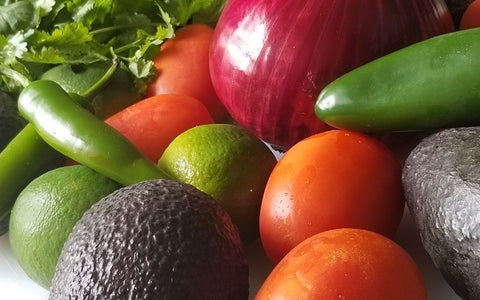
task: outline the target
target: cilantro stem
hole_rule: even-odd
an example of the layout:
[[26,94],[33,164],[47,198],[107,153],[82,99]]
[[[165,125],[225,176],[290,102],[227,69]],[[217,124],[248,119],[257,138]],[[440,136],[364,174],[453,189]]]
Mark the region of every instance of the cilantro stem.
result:
[[[133,28],[138,27],[133,24],[128,24],[130,25],[119,25],[106,27],[94,30],[91,31],[90,34],[95,35],[119,30],[127,28]],[[140,39],[138,39],[128,44],[123,45],[115,49],[114,48],[114,53],[118,54],[128,50],[135,47],[142,42]],[[156,23],[151,23],[152,26],[159,25]]]
[[86,91],[80,95],[82,97],[86,99],[90,99],[97,94],[97,92],[101,90],[105,85],[107,85],[115,71],[118,69],[119,63],[118,59],[113,59],[113,61],[112,65],[99,80]]
[[114,53],[117,54],[121,53],[137,46],[140,42],[141,41],[137,40],[131,43],[127,44],[126,44],[113,50]]
[[[90,31],[90,34],[95,35],[116,31],[128,28],[136,28],[139,26],[136,24],[127,24],[123,25],[118,25],[101,28],[94,30]],[[155,27],[159,25],[159,23],[151,23],[152,26]]]

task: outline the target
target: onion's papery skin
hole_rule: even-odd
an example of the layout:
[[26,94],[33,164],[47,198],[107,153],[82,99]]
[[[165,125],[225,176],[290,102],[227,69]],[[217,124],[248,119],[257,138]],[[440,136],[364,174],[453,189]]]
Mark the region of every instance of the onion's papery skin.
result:
[[341,75],[367,62],[418,41],[454,30],[453,22],[444,0],[236,0],[229,0],[216,26],[210,54],[210,70],[215,90],[234,120],[267,142],[286,150],[298,141],[315,133],[331,129],[319,119],[314,115],[314,105],[319,93],[324,86]]

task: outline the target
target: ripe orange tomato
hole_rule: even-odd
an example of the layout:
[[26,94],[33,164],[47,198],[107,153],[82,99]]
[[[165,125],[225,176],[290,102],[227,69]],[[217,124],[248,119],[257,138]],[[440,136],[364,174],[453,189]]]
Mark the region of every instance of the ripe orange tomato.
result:
[[392,237],[396,231],[402,218],[405,202],[403,195],[400,164],[391,151],[376,139],[361,133],[342,130],[330,130],[310,137],[301,141],[288,150],[276,165],[269,178],[263,195],[259,222],[261,240],[267,255],[275,264],[288,252],[305,239],[317,233],[334,228],[350,227],[368,229]]
[[147,96],[166,94],[183,94],[191,96],[203,102],[216,122],[223,121],[227,115],[227,111],[216,95],[211,80],[209,68],[209,50],[213,34],[213,28],[206,25],[197,23],[185,26],[177,30],[174,38],[166,41],[162,44],[160,53],[154,60],[154,64],[158,72],[158,76],[147,86]]
[[263,283],[256,295],[255,300],[280,299],[313,299],[398,300],[427,300],[426,286],[419,267],[406,251],[400,246],[384,236],[374,232],[362,229],[343,228],[326,231],[315,235],[305,240],[289,252],[275,267]]
[[476,27],[480,27],[480,0],[476,0],[469,4],[469,5],[462,16],[460,24],[459,29],[467,29]]
[[184,95],[165,94],[146,98],[122,110],[106,119],[105,122],[116,129],[125,136],[145,155],[156,164],[166,148],[175,137],[188,129],[198,125],[214,123],[208,111],[202,102],[192,97]]

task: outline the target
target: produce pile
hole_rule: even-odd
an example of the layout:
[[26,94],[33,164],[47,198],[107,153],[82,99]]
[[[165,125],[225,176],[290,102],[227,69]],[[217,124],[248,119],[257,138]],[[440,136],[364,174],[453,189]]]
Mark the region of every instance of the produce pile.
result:
[[[334,0],[137,0],[62,0],[0,1],[0,234],[8,235],[13,254],[30,279],[49,291],[50,299],[156,299],[160,296],[167,299],[428,299],[426,281],[417,261],[394,240],[406,209],[413,218],[425,250],[452,289],[463,299],[480,299],[480,269],[478,207],[480,199],[479,125],[480,77],[480,0]],[[258,240],[273,268],[257,292],[250,290],[246,247]]]

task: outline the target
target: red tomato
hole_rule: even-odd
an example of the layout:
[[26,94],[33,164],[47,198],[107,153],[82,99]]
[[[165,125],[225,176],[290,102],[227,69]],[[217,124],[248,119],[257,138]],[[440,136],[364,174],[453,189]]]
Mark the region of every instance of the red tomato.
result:
[[280,299],[345,299],[368,300],[427,300],[426,286],[419,268],[407,252],[400,246],[384,236],[367,230],[359,229],[335,229],[317,234],[307,239],[298,245],[281,260],[268,276],[256,295],[255,300]]
[[136,103],[128,107],[106,119],[105,122],[115,128],[124,135],[135,145],[149,158],[156,163],[166,148],[175,137],[188,129],[198,125],[214,123],[208,111],[201,101],[189,96],[170,94],[164,94],[147,98]]
[[158,71],[157,78],[147,87],[147,95],[150,96],[162,94],[183,94],[191,96],[203,102],[216,122],[223,121],[227,115],[227,111],[216,95],[211,80],[209,68],[209,49],[213,34],[213,29],[207,25],[201,24],[191,24],[177,30],[174,38],[166,41],[161,47],[161,52],[154,60],[154,64]]
[[396,231],[402,218],[405,204],[401,179],[401,166],[390,150],[377,140],[364,134],[342,130],[331,130],[308,137],[290,148],[279,161],[270,176],[265,189],[260,212],[260,233],[262,243],[269,258],[276,263],[290,250],[305,239],[317,233],[330,229],[348,227],[368,229],[392,237]]
[[476,27],[480,27],[480,0],[476,0],[469,4],[469,5],[462,16],[459,29],[467,29]]

